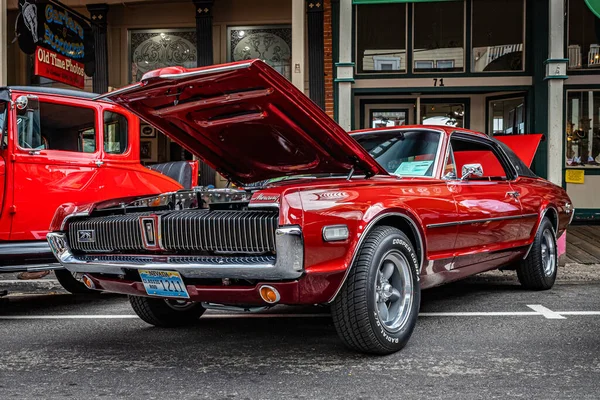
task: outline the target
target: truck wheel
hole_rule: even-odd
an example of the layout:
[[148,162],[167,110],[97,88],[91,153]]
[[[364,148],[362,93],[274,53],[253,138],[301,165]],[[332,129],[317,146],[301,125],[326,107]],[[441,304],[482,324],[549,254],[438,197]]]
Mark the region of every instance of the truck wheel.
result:
[[332,305],[333,322],[342,341],[350,348],[364,353],[381,354],[390,354],[403,348],[411,336],[417,320],[420,304],[420,285],[418,277],[418,265],[417,256],[410,241],[404,233],[393,227],[381,226],[373,228],[362,245],[346,280],[341,290],[336,297]]
[[97,291],[89,289],[81,282],[76,279],[71,272],[65,269],[61,269],[54,271],[56,278],[63,288],[69,292],[73,294],[87,294],[92,293]]
[[557,247],[556,238],[553,227],[549,219],[544,218],[539,227],[530,251],[526,259],[522,260],[517,268],[517,273],[518,279],[522,286],[531,290],[546,290],[551,288],[556,280],[557,272]]
[[136,314],[144,321],[152,325],[160,327],[173,327],[189,325],[196,323],[205,310],[200,303],[189,302],[173,299],[168,299],[152,298],[137,296],[129,296],[130,303]]

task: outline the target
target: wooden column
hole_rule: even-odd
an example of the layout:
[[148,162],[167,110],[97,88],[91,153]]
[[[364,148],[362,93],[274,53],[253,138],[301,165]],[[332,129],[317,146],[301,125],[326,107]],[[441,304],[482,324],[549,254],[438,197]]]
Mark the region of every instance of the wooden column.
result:
[[310,98],[323,109],[325,108],[324,65],[324,12],[323,0],[306,0],[307,21],[308,35],[309,89]]
[[213,64],[213,49],[212,26],[212,14],[213,0],[193,0],[196,10],[196,16],[197,56],[197,66],[207,66]]
[[[195,8],[196,24],[197,67],[213,65],[213,48],[212,25],[212,16],[213,0],[193,0]],[[199,186],[215,185],[216,171],[212,168],[200,160],[199,171]]]
[[107,16],[109,8],[108,4],[91,4],[86,6],[90,13],[90,17],[92,21],[92,32],[94,36],[94,41],[95,47],[94,51],[96,68],[93,78],[93,91],[96,93],[104,93],[108,91],[108,59],[107,36]]

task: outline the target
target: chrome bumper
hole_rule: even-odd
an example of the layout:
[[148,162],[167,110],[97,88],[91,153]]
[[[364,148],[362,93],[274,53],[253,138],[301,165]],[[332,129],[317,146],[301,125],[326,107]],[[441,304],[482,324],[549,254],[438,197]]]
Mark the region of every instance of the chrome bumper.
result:
[[80,273],[97,273],[122,275],[128,270],[136,269],[155,270],[166,270],[177,271],[185,278],[218,278],[276,280],[295,279],[301,276],[304,270],[303,265],[304,246],[301,228],[297,226],[288,226],[276,229],[276,258],[260,257],[245,257],[229,256],[217,257],[162,255],[153,255],[149,254],[139,255],[92,255],[80,256],[73,254],[69,246],[67,234],[63,233],[49,233],[47,237],[51,250],[62,265],[71,272]]

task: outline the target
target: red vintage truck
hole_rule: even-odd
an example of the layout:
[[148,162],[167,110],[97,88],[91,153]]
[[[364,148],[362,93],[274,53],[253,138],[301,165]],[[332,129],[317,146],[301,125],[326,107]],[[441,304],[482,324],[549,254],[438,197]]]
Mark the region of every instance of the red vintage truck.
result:
[[49,248],[46,237],[54,213],[59,205],[69,202],[82,203],[118,197],[160,193],[196,186],[198,171],[197,163],[182,161],[144,167],[140,162],[140,120],[122,107],[109,101],[94,101],[95,94],[61,89],[34,87],[0,87],[0,272],[55,270],[57,278],[66,289],[73,292],[84,291],[85,287],[74,279],[71,274],[57,263]]

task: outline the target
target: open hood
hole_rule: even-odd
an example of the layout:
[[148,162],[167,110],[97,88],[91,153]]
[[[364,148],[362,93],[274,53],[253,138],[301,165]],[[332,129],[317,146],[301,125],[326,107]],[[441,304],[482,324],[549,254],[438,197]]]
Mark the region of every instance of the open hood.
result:
[[531,167],[534,157],[540,142],[545,139],[543,134],[527,134],[521,135],[510,135],[494,136],[495,139],[505,144],[529,167]]
[[194,69],[170,67],[148,72],[139,83],[100,96],[120,104],[151,124],[234,182],[244,184],[289,175],[327,173],[347,173],[353,169],[358,173],[370,175],[387,173],[367,152],[321,109],[279,73],[260,60],[250,60]]

